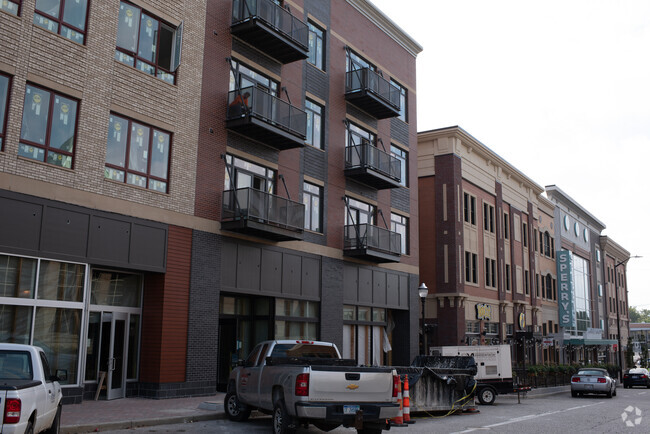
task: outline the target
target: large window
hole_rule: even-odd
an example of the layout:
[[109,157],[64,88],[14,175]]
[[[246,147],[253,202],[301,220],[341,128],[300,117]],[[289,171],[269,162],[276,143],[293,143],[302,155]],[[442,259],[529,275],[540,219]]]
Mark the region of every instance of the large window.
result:
[[[38,26],[59,34],[77,43],[83,44],[85,39],[87,23],[88,0],[36,0],[35,10],[33,22]],[[5,3],[7,1],[1,0]]]
[[318,339],[319,306],[317,302],[309,301],[282,299],[279,298],[275,300],[275,339],[305,339],[314,340]]
[[495,233],[495,209],[493,205],[484,202],[484,211],[483,215],[484,219],[484,229],[486,232]]
[[391,154],[399,160],[401,168],[400,175],[401,173],[400,184],[405,187],[408,187],[408,152],[396,146],[391,145]]
[[471,195],[468,193],[464,193],[464,205],[463,209],[464,217],[464,221],[472,225],[476,225],[476,197]]
[[343,358],[355,359],[358,365],[365,365],[380,366],[385,365],[389,357],[387,353],[392,350],[390,342],[391,336],[388,325],[390,320],[387,316],[387,309],[361,306],[343,305],[343,344],[341,350]]
[[18,16],[20,12],[21,0],[0,0],[0,9],[16,16]]
[[122,1],[120,5],[117,34],[117,45],[115,55],[115,59],[172,84],[175,82],[175,72],[179,65],[180,61],[182,33],[182,25],[177,28],[149,14],[138,7],[129,3]]
[[[4,146],[5,138],[6,125],[9,94],[10,85],[11,81],[10,77],[0,73],[0,151],[2,151]],[[0,5],[2,4],[2,0],[0,0]]]
[[407,103],[407,89],[401,85],[397,82],[391,79],[391,84],[398,88],[400,93],[400,110],[398,118],[405,122],[408,122]]
[[376,213],[376,207],[373,205],[348,197],[346,197],[347,206],[345,220],[345,225],[350,225],[367,224],[374,225]]
[[29,84],[26,87],[21,132],[21,138],[17,155],[66,168],[73,168],[73,159],[75,146],[78,105],[78,101],[63,95]]
[[408,240],[409,228],[408,217],[403,216],[395,213],[391,213],[391,231],[399,233],[401,236],[401,246],[400,253],[404,255],[409,255],[409,245]]
[[573,268],[574,300],[576,316],[576,330],[573,330],[573,334],[583,335],[587,329],[591,327],[591,313],[590,280],[589,262],[575,254],[573,256]]
[[109,123],[106,155],[105,178],[156,191],[166,193],[168,189],[169,167],[171,134],[155,128],[111,113]]
[[226,155],[226,169],[224,190],[228,190],[244,188],[251,188],[273,194],[275,190],[275,171],[265,167],[231,155]]
[[485,258],[485,287],[496,288],[497,284],[496,271],[496,261],[493,259]]
[[305,206],[305,229],[316,232],[323,232],[322,223],[322,187],[306,182],[303,183],[303,202]]
[[258,72],[234,59],[230,59],[231,66],[229,86],[229,91],[233,91],[237,89],[243,89],[251,86],[262,90],[274,96],[278,96],[278,83],[262,73]]
[[307,134],[306,143],[319,149],[323,149],[323,128],[322,123],[324,110],[322,106],[306,98],[305,103],[305,110],[307,114]]
[[465,251],[465,283],[471,283],[476,284],[478,283],[477,272],[478,268],[477,259],[477,254]]
[[320,28],[311,22],[308,22],[309,36],[309,53],[308,62],[320,69],[325,71],[325,45],[324,36],[325,32]]
[[365,59],[353,51],[347,48],[346,53],[346,72],[354,71],[360,69],[367,68],[375,72],[376,67]]

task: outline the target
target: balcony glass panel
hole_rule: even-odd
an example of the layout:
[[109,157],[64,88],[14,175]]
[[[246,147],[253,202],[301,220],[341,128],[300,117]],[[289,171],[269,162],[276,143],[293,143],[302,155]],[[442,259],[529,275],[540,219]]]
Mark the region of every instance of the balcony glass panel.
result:
[[374,146],[367,141],[359,145],[355,145],[346,147],[346,168],[368,168],[377,171],[398,181],[401,179],[401,164],[399,159],[392,155]]
[[369,92],[375,95],[399,112],[400,110],[400,97],[401,99],[400,89],[391,83],[376,72],[368,68],[363,68],[347,72],[346,75],[346,93],[351,93],[363,91]]
[[258,19],[276,30],[292,40],[308,49],[308,38],[309,33],[307,24],[295,17],[286,9],[269,0],[233,0],[232,23],[234,25],[247,20]]
[[222,221],[228,221],[246,219],[277,226],[301,232],[303,231],[304,221],[304,204],[251,188],[243,188],[235,190],[227,190],[223,194]]
[[346,225],[344,228],[344,249],[349,250],[360,250],[367,249],[376,250],[396,255],[400,255],[401,249],[401,236],[398,232],[393,232],[387,229],[368,224],[361,224],[357,225]]

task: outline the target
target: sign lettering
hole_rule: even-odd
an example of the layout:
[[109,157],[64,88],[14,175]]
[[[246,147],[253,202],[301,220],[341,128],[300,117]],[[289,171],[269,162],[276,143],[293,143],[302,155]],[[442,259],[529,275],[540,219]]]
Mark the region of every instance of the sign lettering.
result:
[[557,260],[557,269],[559,285],[558,289],[560,302],[558,311],[559,321],[559,325],[563,327],[576,327],[576,316],[574,303],[573,286],[573,274],[572,276],[573,260],[571,251],[558,251],[556,256]]
[[491,305],[485,304],[476,304],[476,318],[479,320],[484,320],[491,321],[492,319],[492,309]]

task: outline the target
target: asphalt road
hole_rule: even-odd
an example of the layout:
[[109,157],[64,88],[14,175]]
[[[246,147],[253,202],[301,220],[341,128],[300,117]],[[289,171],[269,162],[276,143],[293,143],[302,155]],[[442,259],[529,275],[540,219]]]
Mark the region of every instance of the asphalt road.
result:
[[[518,403],[516,397],[499,396],[493,406],[479,406],[480,413],[452,415],[447,417],[437,418],[422,414],[415,417],[416,423],[406,428],[391,428],[392,434],[489,432],[496,433],[587,433],[591,434],[629,432],[650,433],[650,389],[625,389],[618,387],[617,396],[610,399],[603,396],[590,396],[573,399],[568,392],[544,397],[527,398]],[[203,433],[214,432],[230,434],[271,433],[271,417],[256,417],[240,423],[222,420],[114,431],[105,431],[111,433]],[[339,428],[330,432],[334,434],[349,434],[356,432],[352,429]],[[313,427],[297,431],[302,434],[323,432]]]

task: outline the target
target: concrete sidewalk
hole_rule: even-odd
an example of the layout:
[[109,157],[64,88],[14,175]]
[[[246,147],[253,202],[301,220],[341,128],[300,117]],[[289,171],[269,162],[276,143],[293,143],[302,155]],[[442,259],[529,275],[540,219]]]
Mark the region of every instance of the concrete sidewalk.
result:
[[83,433],[132,428],[138,426],[149,426],[211,420],[225,418],[223,407],[224,392],[210,396],[155,400],[142,398],[127,398],[108,401],[84,401],[80,404],[65,405],[62,410],[61,427],[61,433]]

